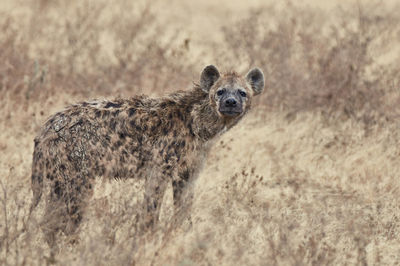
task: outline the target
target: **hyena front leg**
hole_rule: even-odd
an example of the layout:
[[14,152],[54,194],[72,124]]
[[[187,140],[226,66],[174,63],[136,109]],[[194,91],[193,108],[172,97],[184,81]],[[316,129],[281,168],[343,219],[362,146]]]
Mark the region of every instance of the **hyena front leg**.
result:
[[173,192],[174,208],[175,211],[174,216],[175,225],[180,226],[187,219],[190,228],[192,224],[191,218],[191,214],[193,202],[194,193],[192,185],[189,181],[190,181],[190,177],[188,171],[184,171],[181,173],[179,173],[177,180],[174,180],[172,184],[173,188]]
[[148,229],[153,230],[158,222],[159,218],[160,211],[163,198],[167,185],[167,179],[160,177],[151,177],[146,180],[145,186],[144,205],[145,203],[142,224],[146,228],[141,229]]

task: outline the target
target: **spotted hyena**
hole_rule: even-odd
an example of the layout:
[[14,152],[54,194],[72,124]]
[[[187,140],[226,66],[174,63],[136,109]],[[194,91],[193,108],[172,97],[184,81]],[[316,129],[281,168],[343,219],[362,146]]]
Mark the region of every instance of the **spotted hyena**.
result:
[[145,224],[151,227],[158,218],[161,201],[168,182],[172,182],[174,207],[182,206],[183,201],[190,204],[191,192],[185,189],[194,178],[207,151],[208,142],[237,123],[251,107],[252,97],[262,92],[264,85],[264,77],[262,71],[257,68],[251,69],[244,78],[233,72],[221,75],[215,66],[209,65],[202,71],[199,83],[192,90],[176,92],[162,98],[152,98],[141,96],[118,100],[85,102],[73,105],[51,116],[34,141],[34,147],[32,171],[33,208],[37,205],[43,193],[45,198],[44,231],[50,244],[54,242],[55,234],[60,230],[68,234],[73,233],[81,221],[85,205],[93,192],[94,179],[100,177],[111,179],[145,178]]

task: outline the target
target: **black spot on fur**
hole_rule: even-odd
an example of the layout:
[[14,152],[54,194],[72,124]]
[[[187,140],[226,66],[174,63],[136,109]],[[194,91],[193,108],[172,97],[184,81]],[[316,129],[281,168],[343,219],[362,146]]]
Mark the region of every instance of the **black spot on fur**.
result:
[[118,108],[122,106],[122,104],[118,103],[108,102],[105,106],[104,108]]
[[185,182],[183,180],[179,180],[178,183],[179,188],[181,188],[181,189],[185,186]]
[[177,116],[180,120],[184,121],[184,117],[182,113],[181,111],[180,113],[179,109],[176,114],[177,114]]
[[130,150],[131,154],[133,154],[137,153],[138,149],[136,146],[132,146]]
[[113,145],[117,148],[121,147],[123,143],[121,142],[123,141],[119,140]]
[[189,169],[185,169],[181,174],[180,172],[180,177],[183,179],[181,180],[188,181],[190,177],[190,173]]
[[114,117],[118,116],[118,115],[120,112],[120,110],[115,110],[117,111],[112,112],[112,114]]
[[192,110],[192,106],[190,105],[189,105],[185,108],[184,112],[187,114],[190,114]]
[[169,132],[167,127],[163,127],[163,129],[162,130],[164,135],[167,135],[168,133]]
[[194,137],[195,135],[193,131],[192,124],[193,126],[193,120],[191,120],[188,125],[189,130],[190,134],[190,135]]
[[125,139],[126,138],[126,134],[123,132],[119,132],[118,134],[120,139]]
[[180,143],[180,147],[183,148],[184,148],[186,144],[185,140],[182,140]]
[[107,135],[103,138],[105,139],[102,139],[101,143],[104,148],[107,148],[108,147],[110,143],[110,139],[112,139]]
[[54,192],[57,196],[59,200],[62,196],[62,190],[61,185],[59,181],[56,181],[54,184]]
[[165,103],[167,103],[167,106],[171,107],[176,105],[176,102],[169,100]]
[[145,161],[144,160],[140,160],[140,162],[138,165],[137,164],[136,171],[138,171],[145,166]]
[[37,152],[36,154],[35,152],[36,160],[37,160],[41,159],[43,155],[42,152]]
[[124,155],[120,155],[120,161],[121,163],[125,163],[126,162],[125,157]]
[[97,172],[99,176],[103,176],[105,172],[105,168],[104,165],[100,165],[97,170]]
[[117,122],[116,121],[113,117],[110,122],[110,128],[114,131],[115,131]]
[[102,112],[102,117],[105,118],[108,116],[110,112],[106,110],[105,110],[103,111]]
[[128,112],[129,117],[133,116],[135,114],[136,110],[135,108],[130,108],[129,107]]
[[157,124],[154,126],[157,127],[161,126],[162,122],[161,119],[158,119]]
[[71,116],[75,116],[80,114],[80,110],[77,110],[73,112],[72,111]]
[[96,110],[95,114],[96,118],[99,118],[101,115],[101,111],[100,110]]
[[132,128],[135,129],[135,130],[140,132],[142,130],[139,124],[138,123],[137,125],[135,120],[131,120],[129,123]]
[[169,162],[171,155],[168,151],[165,157],[165,162],[168,163],[169,163]]

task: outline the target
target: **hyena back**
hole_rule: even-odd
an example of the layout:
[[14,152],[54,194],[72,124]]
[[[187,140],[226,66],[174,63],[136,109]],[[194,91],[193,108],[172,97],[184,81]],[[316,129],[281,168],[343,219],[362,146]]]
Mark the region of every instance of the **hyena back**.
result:
[[[216,136],[235,125],[251,107],[251,98],[262,92],[264,85],[264,76],[258,68],[252,69],[244,78],[233,72],[221,76],[216,68],[211,65],[202,70],[199,84],[189,91],[180,91],[161,98],[150,98],[142,96],[122,100],[86,102],[70,106],[65,110],[50,117],[35,140],[32,169],[33,208],[37,205],[42,195],[45,194],[46,206],[43,219],[46,223],[44,231],[50,245],[54,244],[55,234],[60,230],[68,234],[73,233],[81,221],[85,205],[93,192],[94,178],[101,177],[112,179],[137,178],[145,178],[145,210],[146,224],[151,227],[157,220],[163,195],[168,182],[172,182],[174,203],[175,207],[181,206],[184,201],[190,205],[191,191],[185,191],[199,169],[201,160],[207,149],[207,143]],[[43,185],[49,188],[46,192]]]

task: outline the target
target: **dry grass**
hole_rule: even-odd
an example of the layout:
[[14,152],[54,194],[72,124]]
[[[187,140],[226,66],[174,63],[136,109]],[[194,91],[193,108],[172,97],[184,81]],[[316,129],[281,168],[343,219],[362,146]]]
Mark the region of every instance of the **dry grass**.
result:
[[[264,70],[267,78],[267,92],[258,99],[256,109],[245,121],[218,139],[209,156],[205,168],[194,185],[195,200],[192,212],[192,225],[173,225],[171,191],[165,195],[159,226],[155,232],[138,236],[138,220],[141,214],[142,184],[135,180],[113,182],[99,181],[78,235],[59,238],[60,251],[54,262],[63,265],[210,265],[298,265],[355,264],[392,265],[400,262],[400,189],[398,180],[400,171],[398,111],[400,74],[397,55],[400,32],[398,11],[382,4],[368,3],[327,10],[287,4],[266,6],[241,13],[232,25],[222,6],[213,10],[221,27],[214,25],[214,32],[200,32],[197,39],[190,35],[190,28],[178,27],[181,17],[177,16],[178,23],[164,24],[165,18],[157,8],[163,3],[148,4],[129,1],[42,1],[6,2],[0,9],[0,113],[0,265],[42,265],[49,262],[49,251],[39,227],[38,214],[27,216],[31,199],[30,176],[34,137],[46,117],[68,104],[88,98],[123,97],[139,93],[157,95],[190,86],[209,59],[228,70],[244,71],[255,64]],[[208,9],[198,9],[206,15]]]

